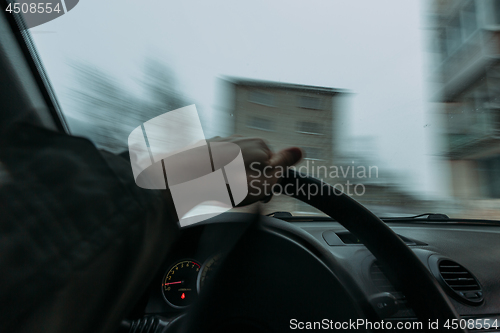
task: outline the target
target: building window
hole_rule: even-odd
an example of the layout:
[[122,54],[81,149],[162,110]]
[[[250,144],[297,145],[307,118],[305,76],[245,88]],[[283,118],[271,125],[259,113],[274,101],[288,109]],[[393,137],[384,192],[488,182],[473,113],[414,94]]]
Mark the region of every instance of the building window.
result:
[[301,149],[303,149],[305,153],[305,159],[310,160],[323,160],[322,150],[320,148],[316,147],[305,147]]
[[494,24],[500,24],[500,1],[496,0],[493,0],[493,10],[494,20]]
[[274,100],[274,96],[271,94],[266,92],[258,91],[251,91],[249,95],[249,101],[253,103],[259,104],[267,106],[273,106],[275,105]]
[[446,28],[442,28],[438,30],[437,36],[437,43],[436,48],[437,46],[437,52],[440,53],[440,60],[443,61],[448,57],[447,41],[446,32]]
[[447,48],[450,54],[451,53],[455,51],[461,46],[462,42],[462,35],[460,21],[459,15],[451,21],[449,26],[447,28]]
[[322,134],[322,128],[321,124],[315,122],[303,121],[299,121],[297,125],[297,131],[302,133],[313,134]]
[[464,37],[467,38],[471,36],[477,29],[478,27],[476,13],[476,8],[475,1],[471,1],[464,9],[462,13],[462,22],[464,33]]
[[495,198],[500,198],[500,156],[495,156],[497,157],[490,158],[482,161],[482,168],[484,173],[485,179],[486,193],[485,193],[488,197]]
[[300,108],[310,109],[319,110],[321,109],[321,102],[320,98],[315,97],[303,96],[299,96],[299,100],[298,103]]
[[248,119],[248,127],[251,128],[268,131],[274,131],[275,127],[274,121],[271,120],[266,118],[253,116]]

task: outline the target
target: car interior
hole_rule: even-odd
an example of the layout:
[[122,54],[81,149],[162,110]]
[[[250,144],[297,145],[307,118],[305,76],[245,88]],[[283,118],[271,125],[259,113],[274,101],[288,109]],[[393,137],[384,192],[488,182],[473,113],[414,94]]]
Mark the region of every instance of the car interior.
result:
[[[285,208],[269,212],[265,210],[268,203],[260,203],[245,211],[234,209],[190,226],[183,227],[157,273],[144,283],[145,292],[129,314],[125,314],[118,332],[278,332],[294,330],[320,331],[327,329],[366,331],[387,330],[424,332],[441,331],[500,332],[500,222],[480,216],[469,218],[425,211],[412,215],[385,217],[320,179],[294,170],[284,176],[281,183],[295,189],[291,199],[320,213],[294,214]],[[22,21],[4,11],[0,17],[0,94],[2,102],[1,129],[24,120],[61,133],[72,133],[37,49],[28,29],[21,29]],[[326,190],[314,195],[301,194],[297,187],[312,185]],[[432,326],[437,320],[441,326]],[[350,326],[354,322],[360,325]]]

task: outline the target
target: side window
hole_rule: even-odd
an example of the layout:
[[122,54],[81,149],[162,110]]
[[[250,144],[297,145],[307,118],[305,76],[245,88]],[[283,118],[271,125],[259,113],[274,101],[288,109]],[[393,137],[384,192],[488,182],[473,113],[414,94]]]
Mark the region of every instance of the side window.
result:
[[321,124],[315,122],[303,121],[299,121],[297,125],[297,131],[302,133],[315,134],[322,134],[322,128]]
[[301,96],[299,96],[298,105],[301,108],[319,110],[321,109],[321,99],[317,97]]
[[248,119],[247,126],[251,128],[263,130],[268,131],[274,131],[275,129],[275,124],[272,120],[262,117],[253,116]]
[[275,106],[274,96],[270,93],[261,91],[251,91],[249,94],[249,101],[253,103],[259,104],[267,106]]

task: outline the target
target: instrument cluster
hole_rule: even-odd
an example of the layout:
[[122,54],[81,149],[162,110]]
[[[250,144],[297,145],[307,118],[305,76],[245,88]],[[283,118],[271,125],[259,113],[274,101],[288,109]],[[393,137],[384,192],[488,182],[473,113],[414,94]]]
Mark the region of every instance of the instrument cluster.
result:
[[199,293],[211,276],[214,270],[220,262],[221,256],[219,253],[208,258],[203,264],[193,259],[182,259],[172,264],[165,274],[162,280],[162,293],[163,297],[168,304],[175,308],[181,308],[186,307],[193,303],[197,298]]

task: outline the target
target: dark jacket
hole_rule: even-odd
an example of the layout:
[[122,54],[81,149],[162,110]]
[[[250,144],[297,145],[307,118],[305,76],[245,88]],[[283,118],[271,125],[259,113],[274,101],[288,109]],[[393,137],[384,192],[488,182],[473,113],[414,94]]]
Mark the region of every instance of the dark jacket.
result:
[[109,153],[101,152],[89,141],[27,125],[17,125],[0,137],[0,332],[113,332],[135,304],[150,282],[178,232],[178,226],[168,213],[165,192],[142,189],[135,185],[130,164],[126,159]]

